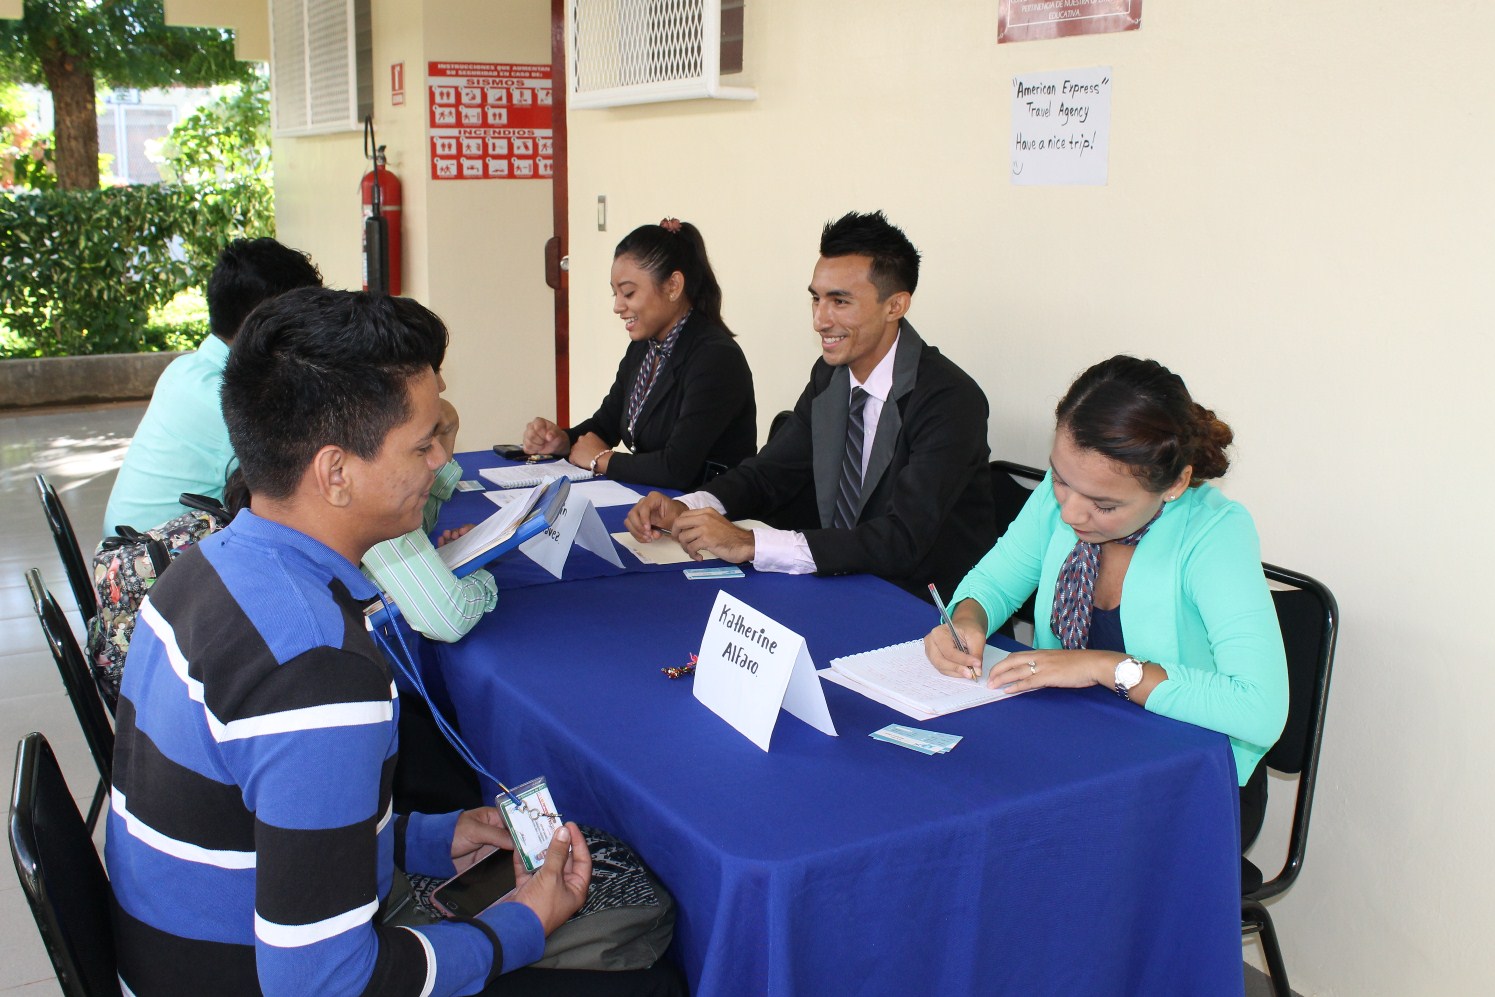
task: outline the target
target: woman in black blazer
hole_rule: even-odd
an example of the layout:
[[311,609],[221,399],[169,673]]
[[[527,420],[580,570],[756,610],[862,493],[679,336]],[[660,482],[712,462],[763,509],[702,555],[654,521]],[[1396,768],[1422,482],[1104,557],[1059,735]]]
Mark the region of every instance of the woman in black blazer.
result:
[[[570,462],[620,481],[688,491],[756,452],[756,414],[752,375],[744,355],[721,318],[721,290],[708,260],[702,237],[694,226],[669,217],[658,225],[639,226],[617,245],[611,273],[614,307],[631,341],[608,394],[593,417],[566,430],[546,418],[535,418],[523,431],[525,452],[565,455]],[[629,452],[613,450],[621,441]]]

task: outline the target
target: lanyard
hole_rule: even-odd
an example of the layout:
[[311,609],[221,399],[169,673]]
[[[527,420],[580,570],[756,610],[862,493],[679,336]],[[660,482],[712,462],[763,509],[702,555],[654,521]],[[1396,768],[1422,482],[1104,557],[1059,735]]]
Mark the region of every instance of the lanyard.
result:
[[514,808],[534,818],[560,818],[554,813],[547,813],[527,804],[497,776],[489,771],[466,744],[438,709],[420,676],[420,670],[416,666],[416,660],[399,629],[384,593],[380,592],[377,597],[389,623],[384,624],[395,632],[395,639],[399,644],[399,654],[395,651],[383,633],[383,628],[368,628],[379,648],[390,661],[395,662],[395,668],[409,680],[429,708],[444,738],[472,769],[502,790]]
[[499,786],[517,808],[523,811],[532,809],[525,804],[495,776],[482,765],[457,732],[449,723],[433,701],[426,688],[398,625],[394,623],[388,602],[381,591],[379,598],[386,615],[392,621],[384,625],[391,629],[399,646],[398,654],[383,633],[383,627],[370,629],[377,646],[413,686],[427,705],[441,733],[468,765],[491,782]]

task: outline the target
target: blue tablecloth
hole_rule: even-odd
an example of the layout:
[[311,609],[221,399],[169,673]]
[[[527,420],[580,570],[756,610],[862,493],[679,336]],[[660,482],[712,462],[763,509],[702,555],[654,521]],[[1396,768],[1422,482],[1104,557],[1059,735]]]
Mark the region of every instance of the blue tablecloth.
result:
[[818,667],[833,657],[918,637],[937,621],[933,609],[880,579],[757,574],[749,568],[745,579],[691,583],[677,571],[636,571],[503,591],[497,608],[460,644],[426,647],[427,666],[439,669],[464,733],[486,765],[507,782],[545,774],[566,817],[607,828],[632,843],[679,900],[674,956],[685,968],[694,994],[1059,994],[1240,995],[1238,816],[1233,763],[1224,736],[1147,713],[1103,690],[1049,690],[926,722],[921,727],[965,736],[949,755],[928,757],[866,736],[889,722],[916,722],[839,686],[822,683],[840,736],[832,739],[783,713],[766,754],[693,699],[690,679],[670,680],[660,672],[697,651],[712,602],[721,587],[803,635]]

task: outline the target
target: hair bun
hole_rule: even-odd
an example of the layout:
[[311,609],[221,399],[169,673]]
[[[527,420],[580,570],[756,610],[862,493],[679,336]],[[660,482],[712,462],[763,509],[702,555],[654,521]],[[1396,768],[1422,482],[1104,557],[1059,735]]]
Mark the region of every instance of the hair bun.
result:
[[1197,436],[1192,462],[1194,466],[1194,476],[1201,481],[1221,477],[1229,467],[1229,458],[1225,451],[1233,443],[1233,432],[1229,425],[1218,419],[1214,412],[1196,402],[1193,406]]

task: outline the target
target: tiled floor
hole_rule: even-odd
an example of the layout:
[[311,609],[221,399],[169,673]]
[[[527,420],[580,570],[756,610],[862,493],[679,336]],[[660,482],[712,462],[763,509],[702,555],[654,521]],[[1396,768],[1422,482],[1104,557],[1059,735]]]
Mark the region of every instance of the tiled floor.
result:
[[[0,415],[0,773],[8,801],[15,746],[28,731],[41,730],[54,748],[68,782],[85,813],[98,776],[35,617],[24,578],[26,569],[38,567],[45,582],[71,619],[81,640],[81,620],[37,498],[33,477],[38,472],[46,474],[67,509],[83,546],[90,551],[100,536],[104,507],[119,463],[144,409],[143,405],[120,405]],[[13,871],[0,874],[0,993],[7,997],[57,994],[56,979]]]
[[[43,472],[56,489],[87,552],[100,537],[104,508],[116,471],[145,407],[141,404],[106,406],[0,415],[0,773],[12,770],[13,746],[29,731],[42,730],[51,743],[84,813],[98,777],[38,625],[23,574],[35,566],[81,635],[81,621],[37,499],[33,476]],[[54,975],[14,873],[0,875],[0,997],[39,997],[58,993]],[[1271,989],[1263,976],[1247,966],[1247,995],[1267,995]],[[11,780],[0,778],[8,795]]]

